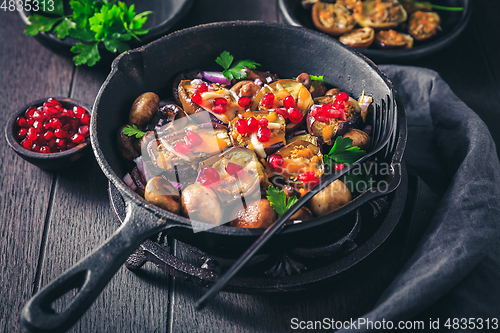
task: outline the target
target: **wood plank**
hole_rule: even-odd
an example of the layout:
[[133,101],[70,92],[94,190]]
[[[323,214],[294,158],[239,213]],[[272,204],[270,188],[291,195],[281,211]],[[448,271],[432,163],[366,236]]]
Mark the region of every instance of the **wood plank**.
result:
[[[117,227],[110,205],[107,192],[107,182],[92,154],[86,161],[72,169],[59,174],[55,188],[54,200],[50,222],[41,283],[46,284],[87,254],[110,236]],[[147,265],[139,274],[132,273],[125,268],[121,268],[90,309],[69,332],[159,332],[166,331],[167,323],[168,291],[168,278]],[[86,102],[92,105],[98,90],[107,75],[107,68],[77,68],[73,84],[72,97]]]
[[[0,243],[0,284],[2,288],[2,301],[0,307],[0,332],[20,332],[19,323],[20,312],[26,301],[31,297],[34,287],[39,253],[43,240],[43,233],[53,179],[53,173],[43,171],[20,158],[8,146],[4,137],[0,141],[0,179],[0,233],[2,241]],[[24,26],[17,13],[0,11],[0,88],[2,95],[0,102],[0,122],[3,136],[3,127],[7,120],[16,109],[34,100],[50,96],[68,96],[72,73],[72,66],[70,62],[46,50],[34,39],[23,34]]]

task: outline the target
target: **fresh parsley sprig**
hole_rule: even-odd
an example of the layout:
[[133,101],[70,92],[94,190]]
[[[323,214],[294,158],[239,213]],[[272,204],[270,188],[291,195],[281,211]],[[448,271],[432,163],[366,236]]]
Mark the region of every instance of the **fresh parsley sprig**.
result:
[[333,146],[328,154],[324,156],[324,162],[331,166],[332,163],[343,163],[347,165],[352,164],[362,157],[366,155],[365,151],[356,146],[351,147],[353,140],[349,138],[344,138],[340,136],[336,138]]
[[311,80],[316,81],[325,82],[324,77],[325,76],[320,76],[310,75]]
[[227,51],[223,51],[220,56],[215,59],[216,63],[223,67],[223,74],[228,80],[232,80],[233,78],[238,79],[244,79],[247,75],[245,68],[245,66],[251,69],[253,69],[261,65],[251,60],[241,60],[231,67],[230,67],[234,59],[234,57]]
[[138,129],[137,125],[133,124],[134,125],[128,125],[122,129],[122,133],[128,136],[134,136],[138,139],[142,138],[146,133]]
[[283,215],[298,199],[294,196],[287,200],[286,194],[284,190],[280,190],[272,185],[267,188],[267,198],[271,206],[276,212],[279,216]]
[[56,11],[50,12],[58,17],[48,17],[36,14],[29,17],[31,23],[25,27],[25,34],[34,36],[41,32],[53,32],[58,39],[62,39],[68,36],[81,40],[71,50],[75,55],[73,59],[76,65],[86,64],[93,67],[100,59],[98,46],[101,42],[111,53],[122,52],[130,49],[126,42],[133,38],[139,40],[138,36],[148,33],[148,29],[142,28],[147,19],[147,15],[152,13],[149,11],[136,14],[134,4],[129,7],[122,1],[106,0],[101,1],[93,0],[71,0],[69,4],[73,13],[64,17],[62,9],[62,0],[54,0]]

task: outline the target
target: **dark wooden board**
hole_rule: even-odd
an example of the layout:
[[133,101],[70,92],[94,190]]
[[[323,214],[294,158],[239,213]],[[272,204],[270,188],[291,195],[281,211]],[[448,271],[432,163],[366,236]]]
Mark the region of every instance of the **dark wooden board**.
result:
[[49,203],[51,188],[54,177],[53,173],[45,172],[26,162],[15,154],[8,145],[4,137],[4,127],[8,119],[15,110],[31,101],[51,95],[68,95],[71,78],[72,66],[69,61],[51,53],[42,47],[33,39],[23,34],[23,25],[16,12],[5,12],[1,10],[0,15],[2,30],[0,37],[0,120],[2,135],[0,142],[0,233],[1,237],[0,246],[0,283],[2,291],[2,301],[0,307],[0,332],[19,332],[19,315],[24,303],[30,298],[37,283],[37,268],[41,245],[44,243],[44,231],[46,215],[50,207]]

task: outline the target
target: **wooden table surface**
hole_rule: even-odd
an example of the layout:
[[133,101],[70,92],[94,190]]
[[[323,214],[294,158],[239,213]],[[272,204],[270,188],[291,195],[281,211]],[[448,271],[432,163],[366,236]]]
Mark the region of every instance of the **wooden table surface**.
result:
[[[79,165],[67,171],[55,173],[43,171],[21,159],[8,146],[6,140],[0,140],[0,232],[0,283],[1,289],[0,332],[17,332],[21,330],[19,322],[20,311],[29,298],[42,287],[87,254],[112,234],[116,227],[107,194],[107,181],[92,156]],[[93,305],[69,332],[290,332],[290,320],[294,317],[309,320],[320,320],[326,317],[342,319],[354,318],[368,312],[396,272],[394,266],[372,265],[371,271],[351,277],[358,287],[346,289],[342,284],[332,284],[306,293],[264,296],[223,293],[211,304],[198,313],[194,308],[194,303],[204,292],[203,288],[170,278],[150,263],[137,272],[131,272],[122,267]],[[18,107],[32,100],[49,96],[66,96],[82,100],[91,104],[107,74],[107,70],[75,67],[70,59],[51,53],[32,38],[23,34],[23,24],[17,13],[0,10],[0,122],[3,127],[11,113]],[[413,64],[436,70],[449,84],[455,93],[486,122],[498,147],[500,143],[500,50],[499,43],[500,29],[495,17],[500,10],[500,1],[475,0],[475,11],[470,24],[456,43],[442,52]],[[268,0],[215,0],[211,1],[198,1],[182,24],[186,26],[200,23],[228,20],[249,20],[282,21],[275,2]],[[397,260],[396,252],[401,243],[394,240],[391,250],[384,255],[385,261]],[[182,257],[182,246],[175,251]]]

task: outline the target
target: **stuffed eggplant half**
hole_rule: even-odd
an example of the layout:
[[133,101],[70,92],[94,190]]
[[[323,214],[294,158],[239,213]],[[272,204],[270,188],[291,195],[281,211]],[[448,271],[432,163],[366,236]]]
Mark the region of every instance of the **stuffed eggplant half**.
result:
[[[117,147],[130,169],[123,181],[147,201],[173,213],[183,215],[196,222],[205,222],[208,227],[225,224],[235,227],[252,228],[267,228],[299,198],[321,182],[324,175],[339,171],[362,156],[369,147],[371,127],[366,118],[372,101],[369,93],[353,96],[330,85],[317,73],[300,73],[294,78],[280,78],[275,74],[256,70],[257,63],[244,59],[236,71],[211,72],[195,70],[179,74],[174,82],[172,101],[161,100],[155,92],[145,92],[131,105],[128,120],[117,132]],[[296,213],[288,223],[300,223],[317,216],[328,214],[350,202],[360,191],[348,186],[344,177],[325,188]]]

